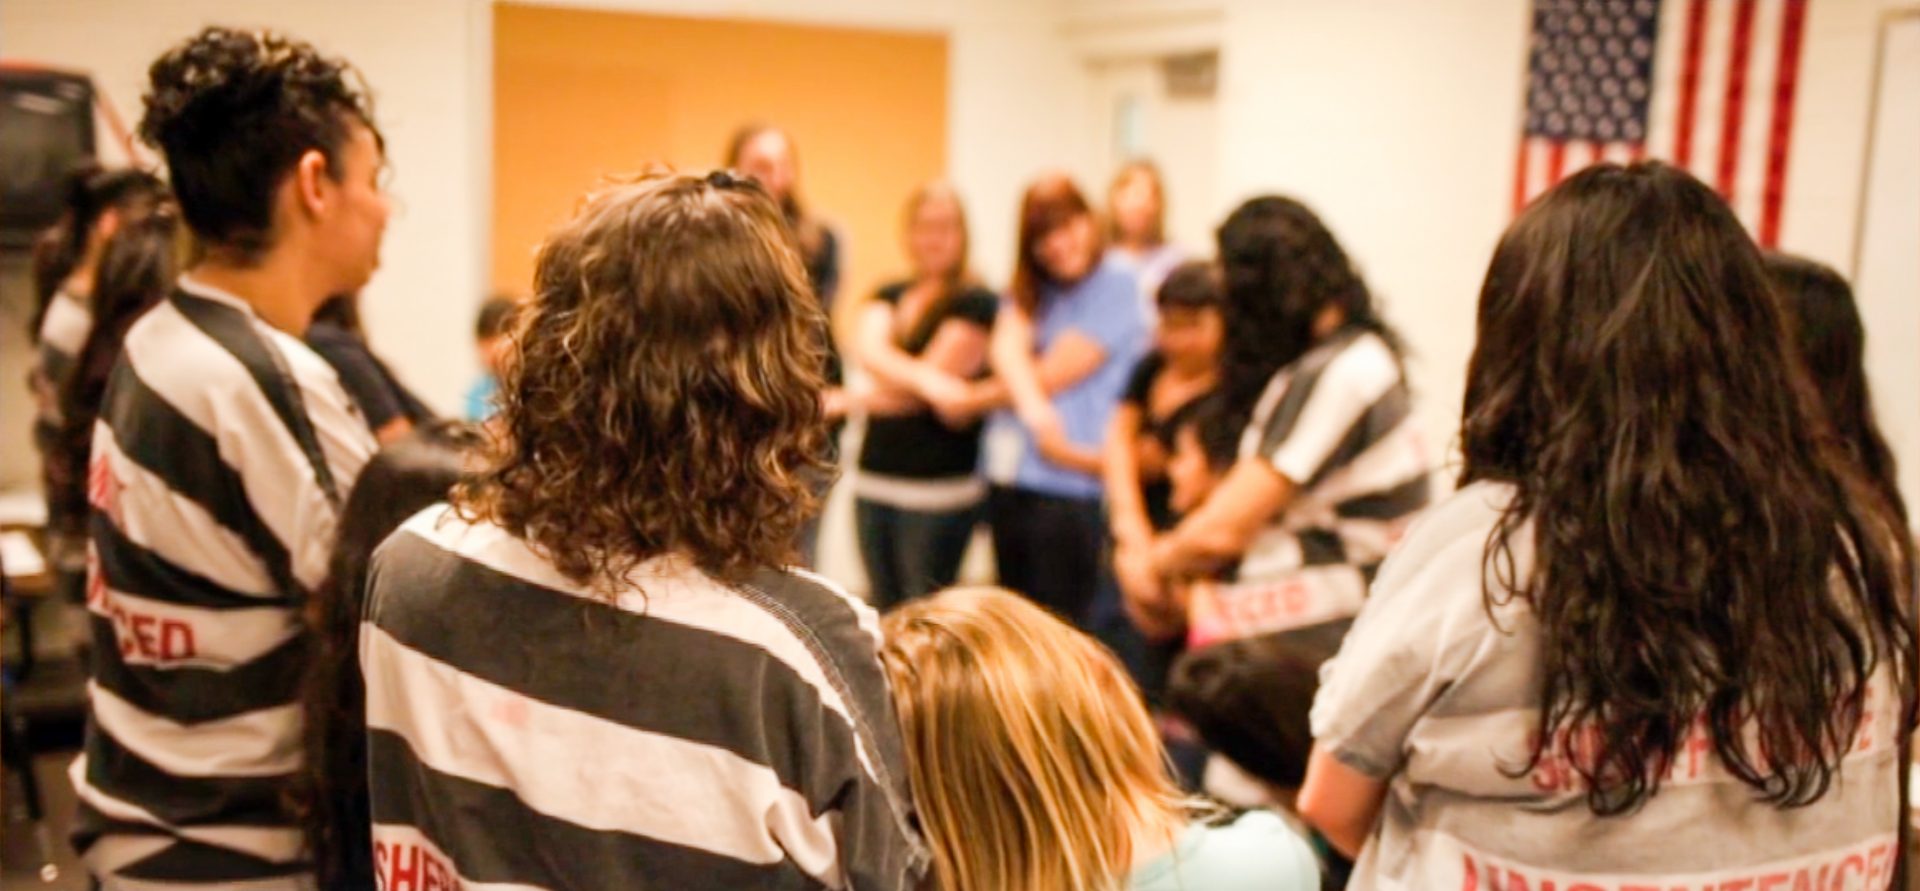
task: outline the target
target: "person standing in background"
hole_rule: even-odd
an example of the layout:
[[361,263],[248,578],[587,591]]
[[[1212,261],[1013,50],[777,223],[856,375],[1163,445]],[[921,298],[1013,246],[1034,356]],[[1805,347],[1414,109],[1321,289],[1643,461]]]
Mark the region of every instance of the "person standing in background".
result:
[[196,886],[273,891],[313,887],[301,832],[281,796],[301,764],[299,679],[309,652],[300,607],[325,576],[341,500],[376,445],[333,370],[301,340],[313,313],[330,295],[360,291],[375,270],[390,206],[381,186],[384,155],[359,76],[351,66],[279,33],[210,27],[167,51],[151,66],[140,135],[164,154],[183,217],[201,251],[169,297],[133,324],[106,390],[95,431],[89,477],[92,522],[87,601],[95,629],[86,746],[70,771],[79,801],[74,846],[105,889]]
[[[1155,348],[1137,363],[1112,418],[1104,447],[1104,478],[1108,524],[1114,561],[1126,562],[1136,550],[1151,550],[1155,535],[1173,527],[1177,517],[1171,502],[1171,463],[1177,432],[1190,423],[1215,388],[1223,336],[1221,279],[1216,265],[1206,261],[1190,261],[1175,268],[1160,287],[1156,301]],[[1168,668],[1183,644],[1177,636],[1148,641],[1125,612],[1125,599],[1109,566],[1102,566],[1102,588],[1094,609],[1093,632],[1122,658],[1152,705],[1159,706]]]
[[48,508],[47,537],[54,564],[73,575],[70,588],[76,603],[84,597],[87,544],[92,515],[88,502],[88,473],[95,425],[106,388],[128,331],[135,321],[163,300],[175,285],[180,251],[178,211],[163,201],[147,215],[121,223],[100,254],[92,291],[90,326],[58,393],[59,430],[43,456]]
[[1160,286],[1175,267],[1187,257],[1186,252],[1168,243],[1165,236],[1166,197],[1163,179],[1157,166],[1150,160],[1139,157],[1124,164],[1111,181],[1107,195],[1108,257],[1135,276],[1139,284],[1142,303],[1151,321]]
[[305,338],[309,346],[332,366],[378,441],[384,446],[405,437],[414,429],[435,419],[432,411],[395,377],[391,370],[371,350],[361,318],[358,294],[333,296],[316,311]]
[[511,335],[521,308],[521,302],[509,295],[495,294],[483,303],[476,319],[475,339],[476,353],[482,372],[465,396],[465,420],[471,423],[482,423],[497,411],[496,398],[500,379],[504,373],[504,365],[512,350]]
[[957,193],[941,182],[919,188],[907,204],[905,240],[914,276],[883,287],[863,312],[856,350],[862,366],[878,384],[859,400],[869,416],[854,480],[856,526],[873,602],[881,610],[953,584],[978,518],[986,486],[978,475],[980,414],[943,415],[928,394],[943,395],[965,387],[985,372],[990,331],[997,308],[996,296],[978,284],[968,267],[968,225]]
[[1792,317],[1801,355],[1817,391],[1822,395],[1826,416],[1840,440],[1872,482],[1896,505],[1902,504],[1896,462],[1876,419],[1865,364],[1866,334],[1850,284],[1837,271],[1813,260],[1771,251],[1763,256],[1766,270]]
[[33,441],[41,456],[43,489],[48,496],[47,556],[58,590],[72,603],[84,597],[85,557],[85,516],[58,516],[63,506],[55,502],[56,492],[66,483],[54,477],[68,428],[61,409],[75,366],[94,324],[93,298],[99,264],[108,243],[121,226],[138,219],[167,198],[166,188],[153,174],[133,169],[106,170],[90,162],[73,171],[67,179],[66,206],[59,223],[47,231],[35,248],[33,279],[35,302],[29,329],[38,352],[28,380],[35,402]]
[[1117,264],[1102,261],[1101,240],[1091,208],[1077,187],[1063,175],[1047,175],[1030,186],[1022,201],[1015,271],[1009,292],[1000,309],[991,345],[992,366],[1012,405],[989,416],[983,450],[983,464],[990,488],[988,510],[1001,585],[1030,597],[1075,623],[1084,624],[1098,585],[1106,538],[1102,507],[1102,443],[1130,372],[1150,344],[1150,327],[1138,299],[1136,279]]
[[[833,465],[820,482],[823,491],[830,488],[839,461],[839,440],[850,405],[844,386],[843,362],[832,322],[834,302],[840,286],[843,261],[836,231],[804,204],[799,193],[799,164],[793,139],[783,129],[767,124],[749,124],[736,131],[726,151],[726,167],[758,183],[776,203],[793,235],[815,297],[828,317],[826,375],[828,386],[822,396],[827,418],[834,422],[829,443]],[[817,515],[802,530],[801,552],[806,565],[815,565],[819,524]]]

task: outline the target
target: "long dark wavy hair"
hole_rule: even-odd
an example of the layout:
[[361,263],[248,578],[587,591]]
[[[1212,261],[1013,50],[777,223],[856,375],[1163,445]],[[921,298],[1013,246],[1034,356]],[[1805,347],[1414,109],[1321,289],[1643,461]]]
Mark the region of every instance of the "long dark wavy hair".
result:
[[[1696,720],[1703,719],[1719,759],[1733,775],[1775,806],[1801,806],[1824,796],[1860,725],[1870,677],[1889,668],[1909,724],[1913,715],[1912,550],[1900,519],[1830,435],[1791,339],[1791,325],[1751,240],[1721,198],[1683,171],[1650,162],[1592,167],[1571,177],[1524,212],[1500,241],[1483,286],[1463,408],[1464,483],[1501,480],[1517,491],[1487,544],[1488,609],[1515,598],[1529,605],[1540,626],[1543,693],[1531,768],[1560,741],[1578,741],[1573,761],[1595,814],[1628,813],[1654,794]],[[1530,536],[1533,569],[1522,578],[1516,567],[1516,537]]]
[[1806,258],[1771,252],[1764,257],[1766,269],[1795,320],[1798,345],[1835,435],[1895,508],[1904,511],[1899,492],[1896,462],[1876,420],[1864,363],[1866,336],[1850,285],[1837,271]]
[[475,429],[452,422],[440,422],[422,427],[378,452],[364,467],[342,509],[327,578],[307,604],[305,617],[313,654],[303,677],[302,703],[305,760],[290,793],[292,809],[301,822],[320,888],[374,888],[366,755],[365,688],[356,663],[367,569],[375,549],[413,514],[448,498],[452,487],[466,476],[480,437]]
[[1264,389],[1276,373],[1302,356],[1314,344],[1313,326],[1321,311],[1331,304],[1343,308],[1347,325],[1377,332],[1398,353],[1402,342],[1378,315],[1369,289],[1334,236],[1310,209],[1292,198],[1265,195],[1248,200],[1233,211],[1216,233],[1225,291],[1225,338],[1222,350],[1220,388],[1223,402],[1219,422],[1237,429],[1244,426]]
[[595,193],[539,250],[534,296],[514,334],[517,354],[507,364],[485,472],[458,491],[456,502],[468,517],[489,519],[540,550],[567,578],[611,593],[641,561],[669,553],[683,555],[701,570],[728,580],[792,560],[800,527],[819,507],[814,485],[826,475],[827,426],[821,402],[826,358],[826,322],[780,211],[757,184],[718,171],[710,176],[653,175]]

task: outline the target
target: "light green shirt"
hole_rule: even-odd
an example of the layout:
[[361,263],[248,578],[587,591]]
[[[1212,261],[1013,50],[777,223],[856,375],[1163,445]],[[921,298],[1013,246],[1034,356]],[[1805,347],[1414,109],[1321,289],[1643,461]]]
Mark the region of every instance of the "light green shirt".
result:
[[1173,851],[1135,870],[1129,879],[1129,891],[1319,891],[1321,878],[1318,862],[1306,841],[1274,814],[1253,810],[1230,824],[1211,826],[1197,823],[1187,828]]

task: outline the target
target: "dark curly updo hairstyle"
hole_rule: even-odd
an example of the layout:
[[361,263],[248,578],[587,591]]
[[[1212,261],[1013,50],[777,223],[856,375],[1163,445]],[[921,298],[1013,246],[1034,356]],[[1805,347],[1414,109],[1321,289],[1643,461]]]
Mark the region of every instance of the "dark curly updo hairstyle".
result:
[[248,31],[211,26],[167,52],[151,65],[140,136],[166,156],[172,186],[187,224],[204,243],[236,253],[242,260],[257,258],[270,244],[275,189],[306,151],[318,150],[326,157],[328,173],[336,179],[343,175],[341,152],[355,125],[369,128],[379,140],[363,78],[347,61],[325,56],[308,43],[270,31]]
[[516,352],[500,388],[500,413],[490,427],[489,466],[455,498],[465,515],[493,521],[536,547],[570,579],[611,592],[635,565],[660,554],[676,553],[715,577],[732,580],[792,560],[798,530],[818,509],[813,485],[826,473],[827,426],[821,403],[826,357],[826,322],[780,209],[753,183],[718,171],[710,176],[653,174],[599,191],[539,249],[534,294],[515,332]]
[[1590,167],[1570,177],[1528,208],[1502,238],[1485,276],[1463,406],[1464,483],[1498,480],[1515,491],[1486,547],[1488,606],[1516,599],[1530,607],[1539,628],[1540,707],[1531,769],[1548,750],[1567,753],[1596,814],[1628,813],[1656,793],[1698,720],[1720,762],[1759,799],[1778,806],[1804,805],[1827,794],[1868,713],[1870,678],[1885,671],[1899,699],[1898,716],[1876,713],[1871,720],[1911,726],[1914,704],[1913,553],[1902,515],[1828,431],[1823,408],[1793,343],[1792,316],[1769,280],[1758,249],[1724,200],[1681,169],[1648,162]]
[[1403,343],[1377,314],[1371,293],[1333,234],[1309,208],[1292,198],[1265,196],[1248,200],[1233,211],[1217,232],[1218,256],[1225,287],[1225,338],[1222,350],[1221,383],[1224,424],[1244,427],[1264,389],[1276,373],[1303,356],[1315,342],[1313,327],[1321,312],[1332,304],[1344,310],[1345,325],[1370,330],[1381,336],[1397,354]]

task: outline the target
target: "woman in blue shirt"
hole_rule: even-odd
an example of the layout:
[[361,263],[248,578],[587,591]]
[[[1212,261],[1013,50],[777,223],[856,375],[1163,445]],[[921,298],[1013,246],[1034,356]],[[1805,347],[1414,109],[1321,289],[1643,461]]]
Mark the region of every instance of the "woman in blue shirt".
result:
[[1105,529],[1101,513],[1101,446],[1108,422],[1123,393],[1129,371],[1149,346],[1151,334],[1133,276],[1116,264],[1102,261],[1102,244],[1095,218],[1084,196],[1065,175],[1049,175],[1032,184],[1023,198],[1017,259],[1013,279],[998,316],[990,350],[991,363],[1011,404],[988,417],[982,462],[991,487],[987,504],[1001,583],[1076,622],[1083,622],[1097,586]]

